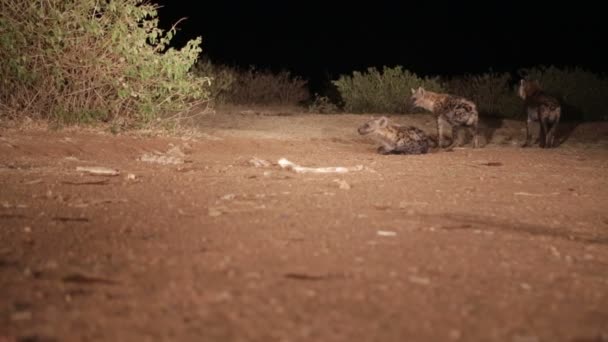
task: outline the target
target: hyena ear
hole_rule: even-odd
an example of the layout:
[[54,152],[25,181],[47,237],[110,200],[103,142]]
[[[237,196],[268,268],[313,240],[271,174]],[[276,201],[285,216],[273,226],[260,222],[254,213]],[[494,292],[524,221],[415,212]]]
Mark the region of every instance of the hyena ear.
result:
[[418,91],[421,95],[424,95],[425,91],[425,89],[421,87],[420,88],[419,86]]
[[412,95],[416,93],[416,90],[412,88],[411,87],[411,91]]
[[382,127],[386,127],[388,124],[388,118],[387,118],[384,116],[382,116],[379,120],[379,125]]

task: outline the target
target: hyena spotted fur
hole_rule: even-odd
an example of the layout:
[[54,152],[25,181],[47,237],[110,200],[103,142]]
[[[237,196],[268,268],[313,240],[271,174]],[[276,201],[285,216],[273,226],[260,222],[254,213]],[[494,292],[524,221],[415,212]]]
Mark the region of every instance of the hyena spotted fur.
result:
[[478,111],[475,103],[465,98],[450,94],[433,92],[420,87],[417,89],[411,89],[412,94],[411,99],[415,107],[423,108],[433,113],[437,118],[438,146],[443,148],[443,123],[449,124],[452,128],[452,143],[446,148],[450,151],[456,142],[458,129],[466,126],[473,136],[473,144],[476,149],[478,146]]
[[369,120],[358,128],[359,134],[370,137],[381,145],[376,151],[381,154],[426,154],[429,150],[429,146],[433,146],[433,141],[428,137],[426,133],[417,127],[400,125],[389,122],[387,117],[383,116],[379,118]]
[[561,107],[559,101],[555,98],[545,93],[537,80],[529,80],[521,79],[519,87],[518,94],[524,101],[525,110],[527,114],[526,133],[526,140],[522,147],[526,147],[530,145],[531,136],[530,129],[531,122],[539,122],[539,144],[541,148],[548,148],[555,147],[554,139],[556,130],[561,116]]

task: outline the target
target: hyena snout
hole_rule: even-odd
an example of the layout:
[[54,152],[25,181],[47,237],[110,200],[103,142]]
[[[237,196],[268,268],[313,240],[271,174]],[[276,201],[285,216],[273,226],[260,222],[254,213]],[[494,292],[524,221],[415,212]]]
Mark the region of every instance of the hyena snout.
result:
[[373,131],[373,128],[369,126],[371,125],[366,124],[358,128],[358,133],[362,135],[365,135]]

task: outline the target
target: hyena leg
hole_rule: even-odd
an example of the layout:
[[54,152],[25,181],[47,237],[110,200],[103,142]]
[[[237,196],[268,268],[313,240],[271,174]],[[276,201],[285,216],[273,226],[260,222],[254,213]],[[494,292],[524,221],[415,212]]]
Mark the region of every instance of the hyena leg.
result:
[[395,152],[402,154],[423,154],[428,152],[428,148],[427,143],[426,141],[410,141],[400,146],[395,149]]
[[443,121],[441,118],[441,116],[438,116],[437,119],[437,147],[439,148],[443,148],[443,124],[442,126]]
[[538,121],[540,121],[540,125],[539,144],[542,149],[543,148],[547,147],[547,120],[543,118],[542,118]]
[[526,138],[524,144],[523,143],[522,147],[527,147],[530,145],[531,135],[530,131],[531,119],[528,118],[526,124]]
[[559,117],[557,117],[551,127],[548,133],[548,137],[549,141],[548,140],[549,146],[549,148],[556,147],[555,144],[555,134],[557,130],[557,127],[559,123]]
[[468,128],[471,134],[473,137],[473,144],[474,148],[478,148],[479,147],[478,140],[478,124],[477,122]]
[[459,126],[457,125],[453,125],[452,128],[452,142],[446,148],[446,150],[451,151],[456,144],[456,143],[458,139]]
[[390,148],[384,145],[383,145],[379,147],[378,147],[377,151],[379,154],[386,155],[393,153],[393,149]]

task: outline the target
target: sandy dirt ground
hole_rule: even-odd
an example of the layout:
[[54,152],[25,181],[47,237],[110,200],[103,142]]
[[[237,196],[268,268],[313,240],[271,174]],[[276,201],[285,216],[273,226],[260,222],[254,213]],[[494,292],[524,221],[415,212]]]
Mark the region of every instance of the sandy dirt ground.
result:
[[[0,341],[426,341],[593,342],[608,341],[608,124],[565,124],[560,131],[561,145],[556,149],[520,148],[525,126],[521,121],[484,121],[480,149],[464,145],[451,152],[436,151],[420,156],[378,155],[374,144],[355,131],[370,115],[316,115],[277,110],[234,109],[203,117],[193,133],[173,137],[134,133],[114,135],[108,132],[82,129],[0,129]],[[345,167],[348,172],[323,174],[298,173],[277,163],[282,157],[305,167]],[[396,123],[415,124],[433,134],[435,121],[428,115],[390,116]],[[105,167],[115,175],[88,174],[89,167]]]

